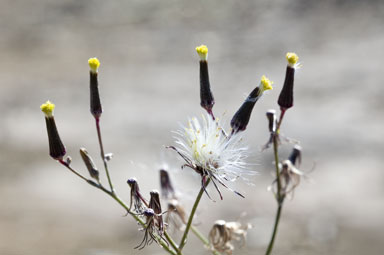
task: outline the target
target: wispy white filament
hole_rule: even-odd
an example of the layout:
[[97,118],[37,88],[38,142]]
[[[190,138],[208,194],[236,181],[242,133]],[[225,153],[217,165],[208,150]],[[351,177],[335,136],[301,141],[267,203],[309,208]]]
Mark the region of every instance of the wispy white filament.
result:
[[189,119],[188,124],[183,130],[176,131],[177,137],[176,136],[177,150],[184,156],[191,161],[193,167],[200,167],[221,181],[233,181],[240,177],[246,179],[244,175],[253,175],[256,173],[248,169],[249,165],[244,161],[248,156],[248,148],[243,144],[241,132],[227,136],[218,120],[213,120],[211,116],[207,115],[202,117],[202,121],[201,122],[196,118]]

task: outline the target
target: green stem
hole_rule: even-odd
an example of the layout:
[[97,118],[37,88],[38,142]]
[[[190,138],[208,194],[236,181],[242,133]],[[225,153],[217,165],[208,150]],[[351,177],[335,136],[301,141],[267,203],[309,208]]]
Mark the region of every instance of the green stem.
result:
[[[61,160],[59,162],[71,171],[89,184],[101,190],[107,194],[111,197],[118,203],[144,228],[146,228],[146,223],[137,215],[133,213],[129,210],[129,206],[124,203],[118,195],[114,192],[110,191],[100,184],[101,183],[97,184],[91,180],[87,179],[72,168],[65,162]],[[182,255],[178,250],[175,244],[175,243],[165,230],[164,234],[169,242],[170,242],[175,251],[172,251],[168,245],[161,237],[157,237],[157,240],[160,245],[170,254],[175,255]]]
[[282,204],[279,204],[278,207],[275,219],[274,227],[272,237],[269,244],[268,248],[266,252],[266,255],[267,255],[271,254],[273,247],[275,239],[277,232],[279,222],[282,209]]
[[285,110],[282,109],[279,122],[278,122],[276,131],[273,137],[274,159],[275,157],[275,166],[277,185],[277,191],[276,198],[278,206],[276,214],[274,226],[272,236],[266,252],[266,255],[270,255],[272,251],[274,244],[275,239],[277,234],[279,222],[280,220],[282,208],[285,197],[285,195],[280,191],[282,190],[280,177],[279,160],[278,150],[279,140],[278,141],[280,131],[280,127],[284,116]]
[[100,118],[98,117],[94,119],[96,120],[96,126],[98,138],[100,149],[101,157],[103,161],[106,174],[110,188],[112,193],[115,193],[111,178],[109,172],[107,162],[105,155],[104,150],[101,133],[100,126]]
[[[183,235],[179,245],[179,254],[181,254],[181,252],[186,243],[186,238],[187,240],[188,233],[192,225],[193,218],[198,206],[205,189],[206,188],[202,187],[201,188],[197,196],[190,215],[187,223],[186,228]],[[211,179],[208,179],[205,185],[206,186],[209,184],[210,180]]]
[[199,239],[200,239],[202,243],[204,243],[205,246],[210,248],[212,253],[212,254],[216,255],[220,255],[220,253],[213,248],[210,247],[211,245],[208,239],[206,238],[205,237],[195,226],[191,225],[191,230],[195,235]]

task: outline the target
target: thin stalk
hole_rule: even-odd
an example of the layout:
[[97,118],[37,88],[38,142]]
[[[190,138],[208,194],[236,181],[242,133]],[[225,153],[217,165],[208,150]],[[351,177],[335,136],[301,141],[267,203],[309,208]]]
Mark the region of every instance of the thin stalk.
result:
[[279,204],[278,207],[275,219],[274,227],[272,237],[269,244],[268,248],[266,252],[266,255],[267,255],[271,254],[273,247],[275,239],[277,232],[279,222],[282,209],[282,204]]
[[[146,228],[146,223],[137,215],[133,213],[129,210],[129,206],[123,202],[121,198],[114,192],[110,191],[100,184],[101,183],[97,184],[91,180],[87,179],[72,168],[65,162],[63,160],[59,160],[59,162],[67,168],[73,173],[85,181],[92,186],[97,188],[109,195],[111,197],[119,204],[144,228]],[[165,230],[164,234],[169,242],[170,242],[175,251],[171,250],[167,243],[159,237],[157,237],[157,240],[162,247],[170,254],[175,255],[182,255],[182,253],[178,251],[177,247],[172,245],[175,245],[175,243],[171,237],[170,237],[166,231]]]
[[95,118],[96,124],[96,126],[98,138],[100,149],[101,157],[103,161],[106,174],[110,188],[112,193],[115,193],[114,189],[110,176],[108,168],[107,161],[105,157],[104,149],[102,139],[100,127],[100,118],[98,117]]
[[73,173],[82,179],[87,182],[89,182],[89,180],[85,177],[79,173],[71,167],[70,166],[70,165],[61,159],[57,161],[59,161],[59,163],[60,163],[70,170]]
[[200,241],[201,239],[201,241],[205,246],[210,248],[210,250],[212,253],[212,254],[216,255],[220,255],[220,253],[213,248],[211,249],[209,240],[206,238],[205,237],[195,226],[191,225],[191,230]]
[[[186,238],[187,240],[188,233],[192,225],[193,218],[198,206],[205,189],[205,187],[201,187],[201,188],[197,196],[191,212],[187,223],[186,228],[183,235],[179,245],[179,252],[181,252],[186,243]],[[209,184],[210,180],[211,179],[208,179],[205,185],[206,186]]]
[[179,249],[176,243],[175,242],[169,235],[166,231],[164,231],[164,235],[167,240],[175,251],[180,254]]
[[274,150],[275,166],[277,185],[277,191],[276,198],[278,206],[276,214],[274,226],[272,236],[266,252],[266,255],[270,255],[272,251],[274,244],[275,239],[277,234],[279,222],[280,220],[282,208],[285,196],[281,191],[282,187],[281,186],[280,174],[279,163],[279,156],[278,151],[279,139],[278,139],[280,131],[280,126],[282,122],[285,113],[285,109],[281,109],[281,113],[280,118],[278,122],[276,131],[274,135],[273,136],[273,146]]

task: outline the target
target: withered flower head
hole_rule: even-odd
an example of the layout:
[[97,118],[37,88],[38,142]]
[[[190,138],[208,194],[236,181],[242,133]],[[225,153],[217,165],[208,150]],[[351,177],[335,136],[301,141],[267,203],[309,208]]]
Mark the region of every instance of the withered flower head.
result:
[[[280,172],[281,194],[279,194],[283,197],[290,194],[290,198],[293,198],[295,189],[300,183],[301,177],[304,176],[304,173],[298,169],[295,165],[300,165],[301,159],[301,147],[299,146],[295,146],[288,160],[284,160],[283,162],[279,164]],[[277,180],[276,179],[273,183],[273,184],[277,182]],[[276,193],[275,189],[274,192]]]
[[233,117],[231,121],[232,132],[235,133],[245,130],[249,122],[251,114],[255,104],[265,91],[273,89],[272,88],[272,84],[274,83],[264,76],[262,76],[260,84],[251,92],[247,98]]
[[183,228],[187,223],[187,215],[184,208],[183,207],[176,199],[173,199],[168,202],[168,206],[167,215],[165,221],[168,225],[173,225],[176,229],[180,230],[184,229]]
[[145,209],[145,206],[149,207],[148,206],[147,202],[141,194],[137,180],[135,178],[131,178],[127,180],[127,184],[129,185],[131,189],[130,204],[129,210],[131,210],[132,206],[133,204],[134,206],[134,211],[139,214],[143,213]]
[[171,199],[176,198],[175,191],[172,185],[169,175],[167,171],[163,169],[161,169],[160,172],[160,184],[162,197],[166,199]]
[[201,101],[200,105],[214,118],[213,114],[212,109],[215,103],[213,95],[211,91],[209,78],[208,65],[208,50],[207,46],[203,45],[200,46],[195,48],[200,58],[200,97]]
[[157,242],[157,239],[155,235],[156,229],[154,223],[155,212],[150,208],[148,208],[143,211],[143,215],[145,216],[146,220],[146,226],[143,230],[145,231],[143,240],[142,241],[139,245],[134,248],[140,250],[144,248],[146,248],[144,247],[153,243],[153,241]]
[[85,148],[80,148],[80,154],[89,172],[90,176],[99,182],[99,172],[93,160]]
[[47,102],[41,105],[40,107],[42,111],[45,115],[46,127],[48,135],[49,143],[49,147],[50,155],[53,159],[58,160],[62,160],[66,153],[66,151],[65,147],[60,138],[55,122],[54,115],[54,111],[55,105],[49,101],[47,101]]
[[234,249],[234,246],[231,241],[233,240],[240,241],[240,246],[244,246],[247,232],[247,229],[251,228],[249,224],[243,225],[238,222],[226,222],[223,220],[217,220],[213,226],[209,234],[210,242],[215,249],[220,252],[229,255],[231,255]]
[[159,192],[156,190],[154,190],[150,192],[150,195],[149,208],[153,209],[156,215],[155,216],[155,224],[158,229],[159,233],[161,233],[161,235],[164,231],[164,224],[162,214],[162,210],[161,206]]
[[100,64],[99,60],[96,58],[89,58],[88,62],[90,69],[90,110],[92,115],[97,119],[99,119],[102,113],[102,107],[99,93],[98,84],[98,68]]

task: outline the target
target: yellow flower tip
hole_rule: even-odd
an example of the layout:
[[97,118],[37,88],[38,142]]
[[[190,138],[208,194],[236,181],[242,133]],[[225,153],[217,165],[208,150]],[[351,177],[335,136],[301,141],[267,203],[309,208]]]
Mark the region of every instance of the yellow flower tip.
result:
[[261,90],[261,93],[268,90],[272,90],[274,88],[272,87],[273,81],[269,80],[264,74],[261,79],[261,88],[260,86]]
[[40,108],[44,114],[48,117],[49,117],[53,116],[53,112],[55,107],[55,105],[48,100],[48,101],[40,106]]
[[201,60],[207,60],[208,56],[208,47],[205,45],[201,45],[197,47],[196,46],[196,50]]
[[295,65],[296,65],[299,59],[299,57],[297,56],[298,55],[292,52],[288,52],[286,55],[286,59],[287,59],[289,65],[293,67]]
[[100,61],[95,57],[96,58],[90,58],[88,61],[89,66],[91,70],[91,72],[96,73],[97,73],[98,69],[100,65]]

